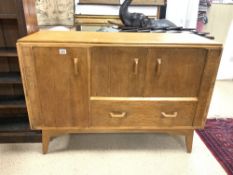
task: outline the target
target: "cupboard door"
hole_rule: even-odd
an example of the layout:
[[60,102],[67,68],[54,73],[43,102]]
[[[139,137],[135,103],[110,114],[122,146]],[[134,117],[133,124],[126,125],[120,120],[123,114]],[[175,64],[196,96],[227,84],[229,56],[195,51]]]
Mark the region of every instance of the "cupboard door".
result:
[[145,84],[145,96],[148,97],[197,97],[199,92],[199,88],[206,60],[206,53],[207,53],[205,49],[196,49],[182,48],[178,49],[174,48],[151,48],[149,50],[147,68],[147,72]]
[[37,82],[37,87],[40,100],[40,106],[37,107],[40,108],[44,127],[62,127],[83,126],[87,126],[88,108],[88,93],[87,58],[87,50],[84,48],[68,48],[46,47],[34,47],[33,50],[34,60]]
[[146,64],[147,50],[146,48],[128,47],[92,47],[91,50],[91,95],[94,96],[124,97],[134,97],[143,96],[143,91],[145,75]]

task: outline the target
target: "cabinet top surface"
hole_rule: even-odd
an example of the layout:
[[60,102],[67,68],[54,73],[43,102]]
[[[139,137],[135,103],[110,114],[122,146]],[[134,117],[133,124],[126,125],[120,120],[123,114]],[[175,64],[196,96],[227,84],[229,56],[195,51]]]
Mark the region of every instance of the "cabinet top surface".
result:
[[50,43],[67,43],[90,44],[113,44],[130,45],[128,44],[137,45],[200,45],[213,46],[217,46],[221,47],[223,44],[193,34],[183,33],[127,33],[119,32],[121,33],[101,32],[81,32],[71,31],[67,32],[61,31],[41,31],[25,37],[17,41],[20,43],[45,43],[43,42]]

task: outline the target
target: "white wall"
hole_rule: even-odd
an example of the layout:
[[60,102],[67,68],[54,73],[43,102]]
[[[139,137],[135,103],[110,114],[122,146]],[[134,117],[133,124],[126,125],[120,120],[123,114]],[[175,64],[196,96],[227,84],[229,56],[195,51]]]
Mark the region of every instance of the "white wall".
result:
[[199,0],[168,0],[167,3],[167,7],[166,18],[171,21],[175,23],[177,26],[181,26],[189,28],[196,28],[198,14],[198,10]]
[[220,65],[218,74],[217,79],[221,80],[222,79],[233,79],[233,21],[232,19],[231,25],[229,29],[227,38],[225,43]]
[[[120,6],[112,5],[114,6],[108,5],[78,5],[76,4],[80,1],[79,0],[75,0],[75,14],[92,15],[119,15],[119,10]],[[133,6],[135,7],[130,7],[129,10],[131,12],[135,12],[142,13],[148,16],[156,16],[157,14],[157,7],[153,6],[150,7],[146,6],[147,7]],[[122,3],[123,1],[124,0],[119,1]]]

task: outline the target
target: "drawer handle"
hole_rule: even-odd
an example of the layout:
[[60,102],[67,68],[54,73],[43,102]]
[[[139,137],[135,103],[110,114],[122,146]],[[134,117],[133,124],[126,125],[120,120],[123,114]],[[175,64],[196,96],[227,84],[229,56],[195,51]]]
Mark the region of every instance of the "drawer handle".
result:
[[110,112],[109,114],[111,118],[122,118],[126,117],[127,112],[126,114],[126,112],[118,113]]
[[156,71],[156,76],[159,77],[161,72],[161,68],[162,60],[163,59],[159,58],[157,60],[156,68],[155,73]]
[[140,59],[136,58],[134,60],[134,74],[137,75],[138,73],[138,68],[139,60]]
[[79,59],[78,58],[74,58],[74,74],[77,75],[79,74],[79,68],[78,70],[79,64]]
[[161,112],[162,116],[166,118],[176,118],[178,116],[178,112],[174,112],[173,114],[168,114],[164,112]]

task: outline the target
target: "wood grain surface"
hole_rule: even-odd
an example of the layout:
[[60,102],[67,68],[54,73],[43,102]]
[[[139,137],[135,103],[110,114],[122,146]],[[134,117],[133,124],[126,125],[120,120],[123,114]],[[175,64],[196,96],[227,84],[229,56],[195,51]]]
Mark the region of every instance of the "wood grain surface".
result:
[[[112,47],[108,48],[104,47],[95,47],[91,49],[91,85],[92,83],[91,90],[91,95],[94,96],[127,97],[132,97],[143,96],[143,90],[145,77],[146,67],[146,58],[148,53],[147,49],[136,47],[129,48],[121,47]],[[134,59],[138,59],[138,64],[137,66]]]
[[189,34],[118,33],[78,32],[39,32],[22,39],[17,43],[20,56],[20,63],[30,120],[32,128],[43,130],[43,153],[47,152],[50,138],[64,133],[87,132],[103,133],[108,132],[166,132],[185,135],[187,152],[192,151],[193,130],[204,126],[220,59],[222,45],[195,35]]
[[[88,118],[87,119],[88,109],[88,93],[87,70],[87,52],[86,48],[60,48],[52,47],[54,48],[33,47],[32,51],[33,53],[34,67],[35,67],[38,90],[39,98],[44,100],[40,102],[41,110],[41,115],[44,116],[44,126],[52,126],[60,127],[75,126],[86,126]],[[61,49],[66,52],[63,54],[61,53]],[[74,63],[74,59],[78,59],[76,63]]]
[[[183,101],[175,102],[171,102],[135,101],[91,101],[91,127],[109,127],[114,126],[121,127],[132,126],[136,127],[139,126],[158,126],[162,127],[167,126],[188,126],[192,125],[193,117],[194,117],[196,102],[181,102]],[[166,117],[162,116],[162,112],[168,115],[172,115],[177,112],[177,117]],[[112,113],[116,115],[126,114],[122,117],[115,117],[110,115]]]
[[150,45],[157,46],[161,46],[168,47],[172,45],[174,47],[196,47],[200,48],[202,45],[204,48],[209,47],[216,47],[218,48],[222,46],[222,44],[212,40],[207,39],[203,37],[198,36],[194,34],[187,34],[183,33],[179,34],[167,33],[141,33],[113,32],[115,33],[109,32],[82,32],[72,31],[68,32],[56,31],[41,31],[21,39],[20,38],[19,42],[32,42],[39,43],[43,42],[48,43],[69,43],[70,46],[72,43],[85,44],[93,45],[100,44],[105,44],[110,45],[119,44],[123,46],[126,45],[130,45],[134,44],[141,47]]

